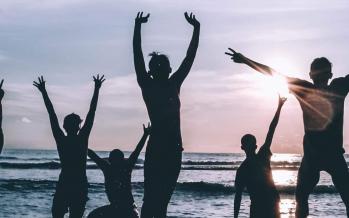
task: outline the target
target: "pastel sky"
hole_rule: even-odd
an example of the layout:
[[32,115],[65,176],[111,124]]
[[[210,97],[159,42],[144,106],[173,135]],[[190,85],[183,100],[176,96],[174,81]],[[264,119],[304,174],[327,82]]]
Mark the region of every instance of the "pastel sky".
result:
[[[349,1],[343,0],[296,0],[292,1],[228,0],[179,0],[175,1],[153,0],[144,1],[136,0],[0,0],[0,78],[5,78],[4,127],[7,148],[55,148],[47,114],[40,94],[31,84],[38,75],[44,75],[47,81],[47,88],[61,122],[66,114],[74,112],[84,117],[87,113],[93,89],[92,75],[98,73],[105,74],[107,80],[102,88],[94,126],[90,140],[90,147],[99,150],[118,148],[132,150],[142,134],[141,124],[148,121],[146,109],[136,82],[133,65],[132,42],[134,19],[137,12],[142,10],[151,13],[149,21],[142,29],[144,55],[157,50],[168,55],[173,69],[177,68],[184,57],[191,37],[192,27],[184,20],[184,11],[193,11],[201,24],[200,44],[194,66],[182,89],[182,128],[185,150],[193,152],[240,152],[240,137],[246,133],[256,134],[258,143],[262,144],[277,105],[277,93],[269,90],[265,77],[244,66],[233,63],[223,54],[229,46],[250,57],[273,67],[286,74],[308,79],[309,64],[315,57],[326,56],[332,61],[335,77],[348,74],[349,40]],[[272,148],[274,152],[302,152],[302,140],[303,130],[301,110],[293,95],[284,106]],[[349,131],[349,120],[345,117],[345,133]],[[345,145],[349,145],[349,134],[345,134]],[[349,112],[348,105],[344,113]]]

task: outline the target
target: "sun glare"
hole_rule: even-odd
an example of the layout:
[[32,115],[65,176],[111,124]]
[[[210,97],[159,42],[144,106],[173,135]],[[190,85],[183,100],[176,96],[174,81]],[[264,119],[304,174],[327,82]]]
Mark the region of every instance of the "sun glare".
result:
[[270,76],[260,75],[260,77],[256,78],[256,83],[260,83],[256,86],[259,87],[259,94],[264,95],[268,95],[268,96],[279,93],[282,97],[289,97],[290,93],[289,92],[288,85],[286,79],[283,75],[288,76],[299,76],[295,74],[300,70],[296,69],[296,65],[292,63],[287,59],[283,58],[270,58],[266,60],[266,63],[271,63],[274,68],[281,75],[276,75]]
[[280,94],[280,96],[284,97],[288,97],[289,95],[289,91],[287,82],[285,78],[284,77],[275,75],[276,76],[269,77],[267,80],[266,88],[275,93],[275,92]]

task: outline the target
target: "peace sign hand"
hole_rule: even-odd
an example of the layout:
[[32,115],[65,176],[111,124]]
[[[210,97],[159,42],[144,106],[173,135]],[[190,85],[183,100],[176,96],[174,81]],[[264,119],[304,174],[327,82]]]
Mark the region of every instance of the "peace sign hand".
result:
[[230,48],[228,48],[229,52],[225,52],[226,55],[230,56],[232,60],[236,63],[244,63],[245,59],[245,57],[240,53],[238,53],[234,50]]

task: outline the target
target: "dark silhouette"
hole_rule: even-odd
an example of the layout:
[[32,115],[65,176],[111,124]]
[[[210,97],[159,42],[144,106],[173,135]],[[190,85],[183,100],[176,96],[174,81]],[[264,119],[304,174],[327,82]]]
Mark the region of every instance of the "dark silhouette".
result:
[[88,155],[98,166],[103,172],[105,180],[105,188],[110,205],[105,206],[98,208],[90,213],[88,217],[91,218],[121,217],[124,218],[137,218],[139,217],[136,206],[133,199],[131,183],[131,177],[132,171],[138,159],[138,157],[151,131],[150,123],[147,128],[143,125],[144,133],[136,148],[132,153],[128,159],[124,158],[123,152],[118,149],[114,149],[114,150],[110,152],[108,161],[99,157],[93,150],[89,149],[88,151]]
[[95,85],[94,93],[92,99],[89,111],[87,115],[86,120],[82,128],[80,126],[82,121],[78,115],[73,113],[68,115],[64,118],[64,122],[63,127],[68,135],[65,135],[59,125],[58,119],[53,106],[46,91],[44,78],[42,76],[38,78],[38,82],[34,81],[33,85],[39,89],[42,94],[49,115],[52,132],[57,145],[57,148],[62,168],[59,177],[59,179],[54,196],[52,208],[52,216],[55,218],[61,218],[69,211],[69,217],[75,218],[82,217],[84,212],[87,199],[88,185],[86,174],[86,166],[88,142],[89,136],[93,125],[98,99],[99,91],[103,82],[105,81],[104,76],[100,77],[97,74],[97,77],[93,77]]
[[141,47],[141,24],[147,22],[150,15],[144,17],[143,12],[136,15],[133,43],[134,55],[134,62],[138,83],[142,91],[143,98],[145,102],[152,125],[152,133],[149,140],[146,152],[144,171],[145,180],[144,191],[144,202],[142,208],[141,217],[146,218],[155,217],[159,218],[166,217],[167,210],[167,206],[174,191],[181,167],[182,149],[182,140],[180,126],[180,100],[179,96],[182,83],[189,73],[195,57],[199,42],[200,27],[200,23],[196,20],[195,15],[185,13],[185,18],[194,28],[193,35],[188,49],[187,54],[179,68],[171,77],[170,74],[172,70],[167,56],[155,52],[150,54],[151,58],[149,65],[149,72],[147,72]]
[[244,135],[241,140],[241,148],[246,154],[246,158],[238,169],[236,174],[235,185],[236,190],[234,202],[234,217],[237,218],[239,213],[241,201],[242,193],[246,187],[251,199],[250,213],[250,217],[269,218],[280,217],[279,206],[279,195],[274,183],[270,163],[272,153],[270,149],[272,142],[273,136],[279,120],[281,109],[287,98],[282,98],[279,96],[278,108],[270,125],[269,130],[264,143],[256,154],[257,145],[256,144],[256,139],[253,135],[249,134]]
[[[347,213],[349,218],[349,174],[344,156],[343,139],[343,127],[344,101],[349,91],[349,76],[334,79],[328,84],[333,75],[332,72],[332,65],[326,57],[317,58],[311,63],[309,76],[313,81],[313,83],[296,78],[284,76],[289,85],[289,90],[298,100],[302,109],[305,134],[303,141],[304,156],[298,174],[296,196],[297,205],[296,210],[296,217],[305,217],[309,214],[308,202],[308,198],[313,189],[319,181],[320,171],[327,171],[331,176],[334,184],[346,206]],[[264,74],[269,75],[279,75],[283,76],[268,66],[258,63],[230,49],[232,53],[228,53],[236,63],[243,63]]]
[[2,100],[4,96],[4,90],[2,88],[4,80],[2,78],[2,80],[0,84],[0,154],[1,154],[4,144],[4,137],[2,127]]

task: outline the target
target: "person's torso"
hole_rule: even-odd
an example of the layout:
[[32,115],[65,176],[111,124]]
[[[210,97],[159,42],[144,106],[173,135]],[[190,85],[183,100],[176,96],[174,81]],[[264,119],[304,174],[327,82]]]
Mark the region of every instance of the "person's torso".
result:
[[64,136],[59,142],[58,149],[61,165],[61,169],[60,178],[70,183],[77,182],[77,183],[82,182],[87,182],[86,173],[87,147],[88,140],[81,136],[78,135],[73,137],[69,136]]
[[134,203],[133,194],[132,196],[131,175],[131,170],[126,168],[122,170],[115,170],[110,166],[104,171],[105,181],[105,187],[108,198],[111,204],[115,205],[119,207],[131,207]]
[[174,83],[170,80],[165,84],[160,85],[151,80],[142,90],[143,98],[147,107],[148,112],[150,120],[152,124],[152,133],[149,140],[149,145],[164,145],[182,147],[182,141],[180,127],[180,109],[181,105],[179,95],[179,91]]
[[[338,84],[332,82],[330,85],[324,88],[318,88],[311,84],[303,90],[301,95],[296,95],[300,103],[303,113],[303,119],[305,131],[304,143],[305,145],[305,153],[307,149],[311,150],[327,152],[328,151],[342,151],[343,141],[343,127],[344,105],[345,98],[347,94]],[[311,149],[311,145],[317,146]]]
[[260,158],[257,154],[255,157],[244,161],[241,166],[239,170],[241,171],[243,176],[243,180],[246,186],[248,192],[250,196],[251,202],[258,203],[262,200],[273,199],[278,199],[278,193],[275,186],[270,165],[270,161],[264,158]]

